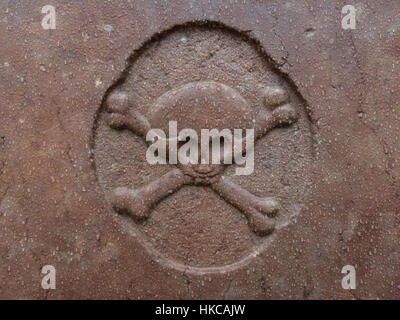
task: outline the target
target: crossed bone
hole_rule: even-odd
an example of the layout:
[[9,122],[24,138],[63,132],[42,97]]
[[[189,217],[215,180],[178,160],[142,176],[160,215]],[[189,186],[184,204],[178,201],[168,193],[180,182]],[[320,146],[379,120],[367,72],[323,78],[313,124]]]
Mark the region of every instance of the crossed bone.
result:
[[[129,214],[138,224],[147,219],[155,206],[165,198],[176,192],[185,185],[199,185],[199,180],[188,174],[179,166],[144,187],[137,189],[122,187],[114,188],[109,197],[112,205],[117,212]],[[258,197],[236,184],[227,177],[222,175],[222,170],[217,176],[210,179],[203,177],[204,186],[209,187],[228,203],[240,210],[247,218],[249,226],[254,233],[260,236],[269,235],[275,228],[275,222],[274,218],[280,209],[279,202],[273,197]],[[286,91],[278,87],[266,87],[263,92],[264,106],[258,114],[254,122],[254,139],[258,140],[276,127],[289,125],[297,121],[298,116],[294,108],[289,102],[289,97]],[[111,128],[118,130],[128,130],[145,139],[147,133],[151,128],[149,121],[144,115],[132,108],[129,96],[125,91],[114,91],[108,97],[106,103],[106,109],[108,113],[108,122]]]

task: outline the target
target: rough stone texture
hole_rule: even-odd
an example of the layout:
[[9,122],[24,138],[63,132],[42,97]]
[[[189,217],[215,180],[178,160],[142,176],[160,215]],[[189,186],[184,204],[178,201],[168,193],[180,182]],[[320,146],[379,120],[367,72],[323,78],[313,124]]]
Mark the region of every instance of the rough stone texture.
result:
[[[353,299],[400,298],[399,204],[400,150],[399,132],[400,124],[400,4],[397,0],[387,1],[368,0],[357,2],[358,17],[357,30],[342,30],[340,22],[343,1],[221,1],[88,1],[82,2],[56,1],[57,30],[43,30],[41,26],[41,8],[47,1],[3,1],[0,6],[0,127],[0,298],[111,298],[134,299],[154,298],[195,299],[203,298],[306,299],[338,298]],[[99,180],[93,141],[95,123],[107,94],[132,62],[129,58],[156,34],[193,21],[202,21],[211,31],[216,22],[254,39],[265,52],[267,64],[276,69],[279,78],[291,88],[292,95],[304,109],[316,141],[307,195],[298,195],[290,181],[285,182],[301,209],[285,226],[276,230],[267,246],[247,263],[237,268],[203,274],[183,271],[161,262],[127,230],[117,213],[112,209],[104,193],[105,184]],[[237,260],[248,247],[247,240],[232,250],[234,234],[226,250],[217,260],[207,250],[204,256],[189,249],[196,243],[185,240],[185,246],[173,252],[169,243],[175,236],[166,229],[167,245],[161,243],[157,248],[165,254],[174,254],[177,260],[192,252],[195,265],[231,262],[230,258]],[[41,267],[49,263],[57,268],[57,290],[46,291],[41,288]],[[341,288],[342,266],[353,264],[357,271],[357,289],[349,292]],[[242,216],[234,215],[238,226],[234,231],[235,220],[227,221],[228,230],[244,237],[250,236]],[[203,195],[210,202],[201,204],[219,212],[221,221],[229,210],[224,203]],[[261,182],[241,177],[245,186],[254,186],[252,192],[266,195]],[[194,212],[185,210],[186,201],[176,203],[175,210],[185,212],[184,220]],[[190,188],[181,191],[196,204],[197,191],[191,192]],[[211,224],[206,239],[222,229]],[[199,56],[206,52],[205,46],[198,45]],[[140,182],[140,174],[128,173]],[[170,221],[167,225],[174,230],[177,225]],[[158,79],[160,87],[166,84],[162,79]]]

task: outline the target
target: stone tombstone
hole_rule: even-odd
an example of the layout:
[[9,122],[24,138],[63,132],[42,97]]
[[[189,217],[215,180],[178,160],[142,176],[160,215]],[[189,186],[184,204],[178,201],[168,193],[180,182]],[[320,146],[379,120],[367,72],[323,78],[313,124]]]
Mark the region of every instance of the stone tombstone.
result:
[[[0,4],[0,39],[6,44],[0,52],[0,241],[0,298],[67,299],[379,299],[400,297],[399,205],[400,53],[400,25],[394,18],[400,4],[394,0],[382,5],[367,0],[355,5],[355,28],[344,28],[341,1],[220,1],[174,1],[58,2],[51,8],[33,1]],[[150,164],[146,156],[150,143],[147,133],[154,128],[168,132],[171,121],[176,122],[178,131],[189,127],[200,135],[201,129],[251,129],[254,133],[254,167],[249,174],[237,175],[240,164]]]

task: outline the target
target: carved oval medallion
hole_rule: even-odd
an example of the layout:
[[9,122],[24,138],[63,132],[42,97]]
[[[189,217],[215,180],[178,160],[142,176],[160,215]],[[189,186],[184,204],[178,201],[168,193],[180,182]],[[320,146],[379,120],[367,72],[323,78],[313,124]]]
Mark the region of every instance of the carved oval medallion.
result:
[[[170,30],[149,41],[131,57],[127,70],[108,92],[99,111],[94,128],[93,147],[97,176],[106,198],[123,228],[138,240],[156,260],[175,269],[197,273],[223,272],[244,266],[271,244],[279,230],[295,220],[309,189],[313,151],[313,139],[311,125],[301,98],[296,91],[272,64],[257,42],[234,30],[222,26],[188,25]],[[176,121],[179,130],[189,127],[200,134],[201,129],[253,129],[255,141],[254,152],[254,171],[249,175],[236,175],[237,164],[223,165],[149,164],[146,158],[147,147],[146,134],[151,129],[162,129],[167,132],[169,121]]]

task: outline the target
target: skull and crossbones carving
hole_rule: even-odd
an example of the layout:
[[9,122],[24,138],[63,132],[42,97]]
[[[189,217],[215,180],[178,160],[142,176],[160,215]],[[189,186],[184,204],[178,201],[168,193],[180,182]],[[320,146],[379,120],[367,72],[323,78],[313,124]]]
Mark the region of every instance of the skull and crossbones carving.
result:
[[[180,128],[191,128],[197,131],[206,128],[254,128],[254,136],[255,140],[259,139],[275,128],[281,126],[286,126],[296,122],[298,117],[294,108],[289,102],[289,95],[285,90],[279,87],[268,87],[263,90],[263,108],[254,116],[254,108],[250,108],[246,100],[234,89],[226,85],[211,81],[204,81],[187,84],[163,94],[149,110],[149,117],[145,116],[136,109],[128,92],[120,90],[115,90],[106,98],[106,106],[108,121],[111,128],[118,130],[128,130],[144,139],[148,131],[153,128],[164,129],[169,120],[177,120]],[[122,187],[115,188],[109,196],[112,205],[117,212],[129,214],[137,222],[142,222],[148,218],[153,207],[165,198],[177,191],[185,185],[199,185],[211,188],[224,200],[242,212],[247,218],[250,229],[259,236],[264,236],[272,232],[276,226],[274,218],[280,209],[279,202],[273,197],[258,197],[236,184],[223,174],[226,164],[200,164],[180,164],[166,174],[144,187],[137,189]]]

